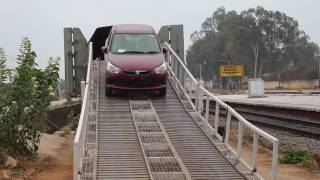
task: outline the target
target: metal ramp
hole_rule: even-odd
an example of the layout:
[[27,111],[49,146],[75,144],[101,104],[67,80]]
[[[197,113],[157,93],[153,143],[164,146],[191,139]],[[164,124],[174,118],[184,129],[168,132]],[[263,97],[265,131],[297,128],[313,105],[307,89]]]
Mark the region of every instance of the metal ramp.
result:
[[[169,78],[166,97],[151,96],[140,99],[125,96],[105,97],[105,89],[104,78],[105,66],[104,61],[92,61],[92,43],[89,47],[89,62],[88,71],[80,120],[75,140],[74,173],[74,179],[84,179],[88,180],[101,179],[149,179],[153,180],[214,179],[263,179],[257,172],[258,139],[262,137],[270,141],[273,145],[272,168],[272,179],[276,179],[278,140],[246,121],[230,107],[200,86],[182,62],[169,45],[165,44],[168,49],[167,59]],[[253,153],[251,166],[241,159],[243,127],[253,131]],[[230,125],[233,120],[238,120],[238,128],[237,149],[235,150],[229,145],[230,133]],[[220,135],[215,127],[219,127],[220,118],[219,113],[219,108],[225,108],[228,113],[224,123],[226,132],[224,136]],[[216,101],[214,118],[209,118],[210,100]],[[187,79],[191,80],[196,91],[191,91],[181,82]],[[196,97],[195,104],[190,101],[191,94]],[[90,138],[87,137],[90,132]]]
[[177,153],[170,140],[166,132],[166,131],[161,123],[158,115],[149,99],[144,100],[130,100],[130,105],[132,114],[140,142],[141,147],[143,151],[148,168],[152,179],[171,179],[182,180],[191,179],[191,178],[186,168],[181,159]]
[[[100,78],[99,118],[98,121],[98,145],[97,168],[97,179],[163,179],[161,180],[173,179],[245,179],[243,175],[224,157],[195,122],[182,105],[170,82],[168,84],[167,95],[165,98],[151,97],[151,101],[147,98],[144,100],[130,100],[130,97],[122,96],[107,98],[104,94],[104,81]],[[104,78],[104,62],[100,62],[100,77]]]
[[164,127],[165,127],[172,142],[177,151],[191,175],[193,179],[245,179],[243,175],[225,158],[196,123],[194,119],[188,114],[171,85],[169,83],[167,90],[168,95],[164,98],[153,98],[152,101]]
[[132,120],[128,97],[120,98],[105,98],[105,89],[103,85],[104,81],[102,73],[100,75],[100,93],[98,127],[98,141],[97,164],[97,175],[96,179],[150,179],[146,164],[145,165],[144,156],[141,150],[134,123]]

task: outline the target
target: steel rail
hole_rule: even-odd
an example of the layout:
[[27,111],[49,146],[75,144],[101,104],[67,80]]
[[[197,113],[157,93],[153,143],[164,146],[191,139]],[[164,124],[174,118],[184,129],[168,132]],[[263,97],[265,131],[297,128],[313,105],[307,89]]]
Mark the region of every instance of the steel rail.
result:
[[[254,111],[255,108],[251,108],[247,106],[246,107],[248,108],[239,108],[240,104],[239,106],[234,108],[236,111],[252,123],[257,124],[265,125],[266,126],[279,128],[279,130],[283,129],[289,131],[301,134],[315,138],[319,138],[320,136],[320,124],[315,122],[300,120],[302,119],[295,119],[295,117],[288,117],[280,116],[272,114],[268,114],[268,112],[263,113]],[[210,107],[210,114],[214,114],[214,109]],[[225,112],[221,112],[221,115],[225,115],[227,113]],[[308,116],[306,112],[306,117]]]

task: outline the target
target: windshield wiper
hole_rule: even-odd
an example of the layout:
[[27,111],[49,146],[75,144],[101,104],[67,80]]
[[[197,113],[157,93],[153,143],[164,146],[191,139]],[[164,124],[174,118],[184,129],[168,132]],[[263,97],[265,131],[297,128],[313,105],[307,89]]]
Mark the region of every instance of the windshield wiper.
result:
[[148,51],[143,53],[147,54],[152,54],[159,53],[159,51]]
[[118,54],[128,54],[132,53],[143,54],[152,54],[159,53],[159,51],[149,51],[145,52],[141,51],[126,51],[122,52],[118,52]]
[[124,52],[123,53],[123,54],[130,53],[137,53],[142,54],[146,52],[138,51],[126,51]]

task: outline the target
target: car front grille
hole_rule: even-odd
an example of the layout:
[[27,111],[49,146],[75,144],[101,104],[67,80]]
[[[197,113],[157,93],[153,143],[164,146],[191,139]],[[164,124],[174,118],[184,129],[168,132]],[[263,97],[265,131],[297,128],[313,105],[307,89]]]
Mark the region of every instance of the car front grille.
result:
[[121,81],[123,86],[130,87],[146,87],[153,86],[155,83],[155,79],[152,77],[123,77]]
[[150,73],[152,71],[150,70],[125,70],[126,73],[132,75],[145,75]]

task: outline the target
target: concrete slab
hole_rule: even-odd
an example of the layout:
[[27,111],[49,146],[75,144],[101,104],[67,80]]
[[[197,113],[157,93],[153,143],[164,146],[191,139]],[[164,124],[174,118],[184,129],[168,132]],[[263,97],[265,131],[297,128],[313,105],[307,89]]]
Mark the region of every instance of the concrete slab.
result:
[[[52,109],[63,106],[66,102],[67,104],[67,99],[60,99],[62,100],[51,101],[49,108]],[[82,100],[79,98],[71,98],[71,102],[79,102]]]
[[320,96],[318,95],[306,96],[308,95],[269,95],[265,97],[257,98],[248,98],[248,95],[216,95],[222,100],[226,102],[243,104],[254,105],[264,106],[275,107],[283,108],[296,109],[303,110],[320,112]]

